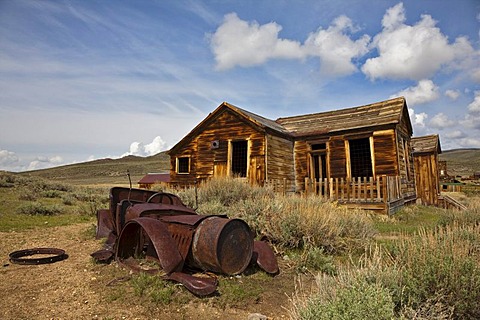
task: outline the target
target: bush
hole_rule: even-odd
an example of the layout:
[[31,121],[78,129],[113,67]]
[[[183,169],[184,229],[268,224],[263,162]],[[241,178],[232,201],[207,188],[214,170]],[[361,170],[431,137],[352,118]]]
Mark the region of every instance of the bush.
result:
[[330,296],[315,295],[307,300],[306,304],[298,310],[295,318],[304,320],[361,319],[373,319],[377,320],[386,319],[392,319],[394,316],[394,304],[389,291],[378,283],[371,283],[360,277],[356,277],[344,282],[337,283],[337,289],[333,290]]
[[[226,207],[229,207],[238,202],[243,200],[267,196],[273,197],[273,192],[271,189],[258,186],[253,186],[239,179],[235,179],[226,177],[224,178],[217,178],[205,181],[199,184],[197,189],[198,201],[199,206],[204,203],[215,201]],[[179,192],[176,192],[185,204],[191,207],[195,207],[195,188],[189,188]]]
[[[310,297],[296,297],[293,301],[292,318],[297,319],[323,319],[324,315],[333,318],[355,319],[364,317],[362,306],[357,305],[360,300],[365,306],[369,306],[372,319],[380,319],[394,310],[396,316],[405,319],[480,319],[480,311],[478,304],[480,297],[480,225],[461,225],[454,223],[445,227],[441,227],[431,230],[424,230],[410,237],[403,237],[396,243],[395,256],[391,256],[381,247],[370,248],[359,262],[359,265],[346,266],[338,269],[334,276],[328,276],[324,273],[317,275],[317,291]],[[363,300],[362,296],[378,295],[378,301]]]
[[238,203],[232,209],[234,216],[245,220],[257,234],[264,235],[274,243],[286,248],[303,248],[307,246],[323,248],[327,252],[339,252],[358,244],[362,245],[370,240],[375,233],[371,219],[361,211],[349,211],[345,208],[336,206],[332,203],[317,197],[304,198],[296,196],[283,196],[279,195],[272,198],[265,197],[248,199]]
[[337,272],[333,257],[334,256],[326,254],[322,248],[314,247],[308,247],[301,251],[300,257],[294,259],[298,261],[296,268],[300,272],[315,271],[320,271],[323,273],[330,275],[335,275]]
[[394,297],[396,303],[414,309],[422,309],[428,302],[441,300],[445,305],[453,308],[453,316],[457,319],[480,319],[480,310],[477,305],[480,300],[480,225],[472,226],[462,226],[454,224],[443,228],[439,228],[433,231],[423,231],[417,236],[403,241],[400,245],[400,252],[396,259],[402,267],[399,283],[404,289],[401,296]]
[[74,204],[76,199],[75,198],[74,196],[70,194],[67,194],[62,196],[62,201],[64,205],[66,205],[70,206]]
[[45,190],[42,194],[43,197],[48,198],[60,198],[62,197],[62,193],[60,191],[56,190]]
[[36,201],[38,197],[36,194],[29,192],[23,192],[18,196],[19,200],[30,201]]
[[56,215],[61,213],[61,209],[60,207],[55,205],[47,206],[42,204],[38,202],[34,202],[22,206],[17,209],[18,213],[22,214],[35,215],[42,215],[47,216]]

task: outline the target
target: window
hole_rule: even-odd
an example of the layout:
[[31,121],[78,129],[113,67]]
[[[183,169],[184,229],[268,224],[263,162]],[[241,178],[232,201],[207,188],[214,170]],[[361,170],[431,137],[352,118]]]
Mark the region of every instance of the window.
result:
[[326,143],[321,143],[317,144],[313,144],[311,145],[311,149],[312,151],[319,150],[326,150]]
[[231,163],[232,173],[234,176],[245,177],[247,176],[247,163],[248,145],[248,141],[233,141],[231,144],[232,148],[231,157]]
[[190,170],[190,158],[188,157],[181,157],[177,158],[177,173],[182,174],[188,174]]
[[311,144],[311,153],[312,165],[311,163],[312,177],[317,181],[321,181],[319,180],[327,177],[326,154],[326,143]]
[[351,171],[351,177],[372,177],[373,175],[371,154],[370,145],[370,138],[363,138],[361,139],[349,140],[350,159]]

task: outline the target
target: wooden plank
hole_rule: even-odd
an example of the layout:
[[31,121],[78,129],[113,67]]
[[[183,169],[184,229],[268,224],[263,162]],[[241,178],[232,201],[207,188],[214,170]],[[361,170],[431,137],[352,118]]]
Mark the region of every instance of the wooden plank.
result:
[[378,176],[376,178],[376,184],[377,200],[381,201],[380,200],[382,199],[381,192],[381,188],[380,188],[381,186],[380,181],[381,183],[381,178],[382,177]]
[[369,198],[372,202],[374,199],[374,192],[373,177],[369,177]]
[[363,181],[364,193],[363,198],[366,202],[368,195],[368,190],[367,177],[363,177]]
[[347,179],[347,201],[350,201],[351,197],[351,180],[349,179]]
[[341,188],[341,199],[344,200],[345,198],[345,182],[344,178],[340,178]]

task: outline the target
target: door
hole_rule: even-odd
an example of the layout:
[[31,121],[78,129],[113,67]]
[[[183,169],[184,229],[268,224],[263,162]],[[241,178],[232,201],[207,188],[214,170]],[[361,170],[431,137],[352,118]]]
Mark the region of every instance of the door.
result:
[[316,191],[318,194],[325,195],[327,191],[326,188],[324,179],[327,178],[326,154],[324,152],[320,153],[311,153],[311,162],[312,160],[311,166],[312,170],[311,171],[311,179],[316,181],[318,186]]

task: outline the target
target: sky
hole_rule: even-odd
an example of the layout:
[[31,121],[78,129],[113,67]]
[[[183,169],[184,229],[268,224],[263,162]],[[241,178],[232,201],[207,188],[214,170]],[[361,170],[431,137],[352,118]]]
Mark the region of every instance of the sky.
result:
[[368,104],[399,96],[406,98],[415,136],[439,133],[442,150],[461,148],[480,148],[480,0],[407,0],[403,1],[377,0],[323,0],[207,1],[179,0],[86,0],[70,1],[0,0],[0,170],[25,171],[106,158],[119,158],[127,155],[148,156],[171,148],[224,101],[269,119],[334,110]]

